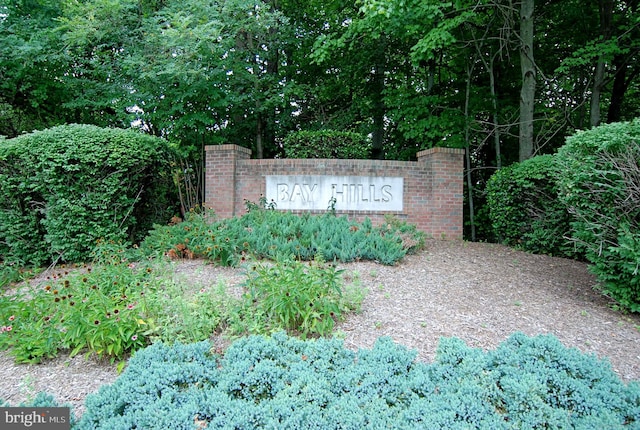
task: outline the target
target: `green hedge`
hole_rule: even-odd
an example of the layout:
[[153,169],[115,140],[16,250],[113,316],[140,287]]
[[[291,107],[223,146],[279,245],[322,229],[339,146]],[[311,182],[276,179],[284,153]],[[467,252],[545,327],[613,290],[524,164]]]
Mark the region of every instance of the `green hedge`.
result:
[[63,261],[87,260],[97,238],[135,241],[141,239],[155,222],[165,222],[174,212],[173,187],[169,163],[171,151],[165,141],[130,130],[107,129],[86,125],[69,125],[36,132],[0,142],[0,261],[9,262],[17,261],[23,264],[41,264],[59,258]]
[[331,158],[354,159],[365,159],[370,157],[372,148],[371,143],[362,134],[351,132],[343,132],[331,130],[322,130],[318,131],[304,131],[294,132],[288,135],[284,141],[284,147],[286,158]]
[[345,349],[340,341],[323,339],[304,341],[279,333],[270,337],[252,336],[235,341],[223,356],[213,354],[210,342],[169,346],[156,344],[137,352],[122,375],[111,385],[107,385],[86,398],[86,410],[75,429],[171,429],[210,428],[346,429],[383,428],[405,429],[426,428],[468,429],[473,428],[500,429],[631,429],[640,426],[640,386],[637,381],[625,386],[607,363],[564,346],[553,336],[528,337],[517,333],[491,352],[471,348],[456,338],[442,340],[434,363],[415,362],[415,353],[395,344],[388,338],[380,338],[372,349],[353,352]]
[[560,179],[560,198],[575,218],[572,224],[574,241],[584,249],[587,258],[592,264],[592,269],[598,276],[608,294],[625,307],[640,313],[640,118],[630,122],[609,124],[579,133],[567,139],[567,143],[559,151],[557,155],[562,175]]
[[558,179],[562,174],[551,154],[535,157],[499,170],[489,180],[486,187],[487,204],[489,208],[489,215],[495,236],[506,245],[516,246],[531,252],[566,257],[576,256],[575,248],[570,241],[571,225],[571,217],[565,206],[558,198]]

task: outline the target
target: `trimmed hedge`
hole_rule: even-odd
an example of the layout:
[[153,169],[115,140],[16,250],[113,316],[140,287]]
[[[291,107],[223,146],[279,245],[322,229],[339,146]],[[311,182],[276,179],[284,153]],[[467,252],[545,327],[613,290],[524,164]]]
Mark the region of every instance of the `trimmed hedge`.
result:
[[607,293],[623,306],[635,312],[640,312],[640,118],[630,122],[609,124],[578,133],[568,139],[557,155],[559,167],[563,173],[559,180],[561,200],[568,208],[573,217],[573,240],[583,248],[592,270],[598,277]]
[[317,131],[302,131],[290,133],[284,140],[284,147],[286,158],[332,158],[355,159],[365,159],[371,156],[372,144],[364,136],[358,133],[350,132],[343,132],[332,130],[321,130]]
[[531,252],[566,257],[576,257],[575,247],[570,243],[571,227],[571,217],[565,206],[558,198],[558,179],[562,174],[551,154],[532,158],[520,163],[516,163],[500,170],[491,177],[486,185],[487,204],[489,208],[489,215],[495,235],[504,244],[518,247]]
[[169,163],[171,150],[165,141],[132,130],[108,129],[85,125],[67,125],[36,132],[0,142],[0,261],[39,265],[53,260],[74,261],[88,260],[97,239],[101,238],[116,241],[139,241],[156,222],[166,222],[174,212],[173,186]]
[[223,356],[212,353],[210,342],[171,346],[155,344],[135,354],[123,374],[112,384],[87,397],[86,410],[75,429],[179,429],[204,428],[229,429],[278,428],[333,429],[394,428],[398,429],[437,428],[457,429],[480,428],[492,429],[637,428],[640,424],[640,385],[636,382],[624,385],[607,363],[573,349],[567,349],[553,336],[529,337],[516,333],[493,351],[486,352],[468,347],[459,339],[442,339],[435,362],[430,364],[415,361],[415,353],[384,338],[379,339],[372,350],[348,351],[340,341],[323,339],[304,341],[279,333],[270,337],[252,336],[235,341]]

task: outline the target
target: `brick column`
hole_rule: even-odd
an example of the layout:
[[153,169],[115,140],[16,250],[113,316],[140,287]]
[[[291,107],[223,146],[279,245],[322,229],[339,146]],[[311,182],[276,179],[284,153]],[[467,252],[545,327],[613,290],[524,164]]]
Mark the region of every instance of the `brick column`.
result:
[[431,171],[431,195],[429,199],[430,216],[431,220],[429,229],[434,238],[441,239],[450,239],[461,240],[463,236],[463,191],[464,149],[436,147],[417,153],[418,163],[426,163],[427,172]]
[[205,147],[205,205],[208,209],[212,209],[219,218],[229,218],[235,216],[236,190],[236,173],[237,161],[243,159],[249,159],[251,154],[249,149],[235,145],[211,145]]

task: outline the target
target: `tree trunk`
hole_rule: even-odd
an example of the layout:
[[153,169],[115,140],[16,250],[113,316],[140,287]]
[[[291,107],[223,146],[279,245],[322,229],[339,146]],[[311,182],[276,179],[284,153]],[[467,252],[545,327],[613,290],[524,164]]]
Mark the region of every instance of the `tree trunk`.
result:
[[600,56],[597,63],[594,75],[594,81],[590,106],[590,124],[592,128],[600,125],[601,119],[601,113],[600,104],[602,89],[604,84],[605,72],[605,63],[604,58]]
[[373,75],[371,78],[371,95],[373,104],[372,115],[373,124],[372,135],[372,148],[371,159],[384,159],[384,133],[385,129],[384,124],[385,109],[384,96],[383,94],[384,90],[386,51],[387,47],[386,40],[382,39],[375,60]]
[[494,139],[494,145],[496,160],[496,165],[497,169],[501,169],[501,150],[500,137],[499,120],[495,80],[494,59],[493,55],[488,65],[488,70],[490,83],[490,87],[492,102],[492,111],[494,130],[493,129]]
[[258,112],[256,122],[256,134],[255,138],[256,144],[256,159],[264,159],[264,154],[263,131],[264,133],[263,126],[263,122],[262,115]]
[[[595,68],[594,77],[590,107],[590,123],[591,127],[595,127],[601,124],[601,111],[600,104],[602,93],[605,83],[605,72],[606,60],[604,55],[600,55]],[[614,0],[599,0],[600,26],[600,30],[604,41],[609,40],[611,36],[612,13]]]
[[473,70],[473,65],[467,71],[467,78],[465,94],[464,114],[465,118],[465,147],[466,181],[467,183],[468,199],[470,223],[471,231],[471,241],[475,243],[476,239],[475,212],[473,193],[474,190],[471,170],[470,143],[470,123],[469,106],[471,82]]
[[621,120],[621,111],[625,93],[628,87],[627,72],[628,66],[623,55],[616,55],[613,60],[613,64],[615,68],[615,74],[611,94],[611,98],[607,116],[607,123],[618,122]]
[[520,12],[520,29],[521,45],[520,52],[522,83],[520,99],[519,145],[519,161],[523,161],[533,156],[534,126],[533,128],[534,110],[534,104],[536,84],[536,72],[535,68],[533,47],[534,29],[534,0],[522,0]]

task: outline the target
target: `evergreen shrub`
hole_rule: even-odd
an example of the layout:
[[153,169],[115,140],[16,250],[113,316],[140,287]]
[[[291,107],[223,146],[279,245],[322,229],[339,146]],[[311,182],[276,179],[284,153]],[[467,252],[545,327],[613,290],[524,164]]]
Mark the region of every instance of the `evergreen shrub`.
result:
[[165,141],[132,130],[108,129],[85,125],[67,125],[36,132],[0,142],[0,261],[36,265],[58,260],[70,262],[87,260],[97,240],[139,241],[155,223],[164,222],[174,213],[173,186],[169,162],[172,151]]
[[344,132],[332,130],[321,130],[317,131],[300,131],[290,133],[284,140],[285,157],[290,158],[330,158],[353,159],[366,159],[370,157],[372,147],[371,143],[366,137],[361,134],[353,132]]
[[518,247],[531,252],[566,257],[576,257],[575,247],[570,243],[571,217],[563,203],[559,200],[557,182],[561,172],[552,155],[542,155],[511,165],[496,172],[489,180],[486,187],[487,204],[489,208],[489,215],[495,235],[504,244]]
[[369,219],[359,222],[327,213],[321,215],[299,214],[254,208],[244,216],[214,221],[206,214],[190,213],[184,222],[169,226],[157,226],[140,245],[140,250],[145,256],[163,254],[175,257],[204,257],[224,265],[236,265],[247,255],[274,260],[283,255],[292,256],[302,260],[313,260],[317,255],[328,261],[337,260],[343,262],[362,260],[373,260],[390,266],[409,253],[420,249],[424,244],[424,234],[411,225],[396,221],[374,227]]
[[569,138],[557,154],[559,166],[563,173],[560,180],[560,197],[574,217],[572,239],[583,248],[592,270],[598,277],[607,293],[624,307],[640,313],[640,118],[630,122],[608,124],[586,131],[579,132]]
[[364,428],[531,429],[614,429],[637,428],[640,424],[640,386],[636,381],[626,385],[620,381],[607,362],[565,347],[553,336],[529,337],[516,333],[493,351],[486,352],[469,347],[459,339],[442,339],[434,363],[415,362],[415,353],[382,337],[371,350],[348,351],[337,339],[299,340],[278,332],[270,337],[252,336],[239,339],[222,356],[213,353],[210,342],[170,346],[158,343],[136,353],[123,373],[113,384],[104,386],[86,398],[86,410],[75,429],[186,429],[197,428],[360,429]]

